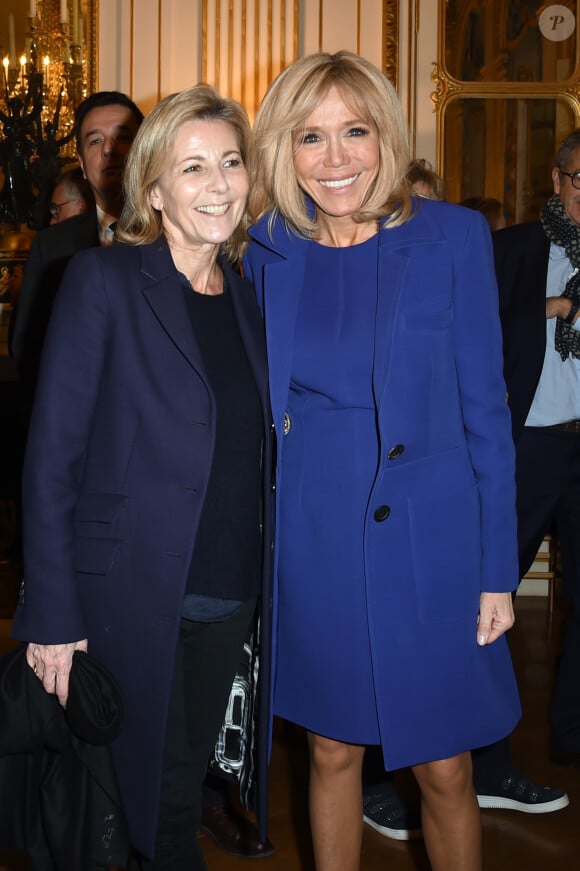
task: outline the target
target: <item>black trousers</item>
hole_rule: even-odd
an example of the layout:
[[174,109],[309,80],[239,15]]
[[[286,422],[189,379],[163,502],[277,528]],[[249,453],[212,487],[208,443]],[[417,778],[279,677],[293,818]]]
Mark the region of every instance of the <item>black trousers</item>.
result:
[[561,549],[563,590],[571,609],[567,618],[564,637],[551,708],[551,741],[562,749],[580,752],[580,434],[544,428],[526,427],[516,445],[517,483],[518,544],[521,576],[528,571],[545,534],[554,525]]
[[201,817],[201,794],[209,757],[222,724],[233,680],[241,660],[243,644],[247,638],[256,607],[256,599],[243,605],[235,615],[220,622],[206,624],[182,619],[170,701],[164,756],[159,817],[154,860],[141,859],[130,867],[150,871],[204,871],[206,865],[197,838]]

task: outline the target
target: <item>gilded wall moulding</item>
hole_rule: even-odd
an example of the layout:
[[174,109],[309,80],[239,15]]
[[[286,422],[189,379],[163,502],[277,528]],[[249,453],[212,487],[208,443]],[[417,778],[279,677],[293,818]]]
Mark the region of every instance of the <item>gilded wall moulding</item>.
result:
[[399,47],[399,0],[383,0],[383,71],[397,90],[398,87]]
[[447,75],[445,72],[437,63],[433,62],[432,66],[431,79],[434,83],[435,87],[434,91],[430,93],[430,97],[434,105],[433,111],[439,111],[442,106],[449,97],[462,91],[461,85],[456,81]]

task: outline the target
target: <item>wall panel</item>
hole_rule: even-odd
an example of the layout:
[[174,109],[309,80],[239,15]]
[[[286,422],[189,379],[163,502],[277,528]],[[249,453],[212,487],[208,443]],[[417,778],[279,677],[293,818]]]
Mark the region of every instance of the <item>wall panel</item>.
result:
[[[380,67],[383,62],[385,0],[99,0],[99,45],[98,86],[102,89],[118,89],[129,93],[146,111],[165,95],[185,88],[202,79],[241,101],[252,119],[263,94],[272,78],[299,55],[321,50],[333,51],[344,48],[359,52]],[[398,87],[412,130],[412,139],[421,155],[433,160],[435,155],[436,122],[430,97],[433,89],[430,73],[436,57],[437,5],[433,0],[397,0],[400,27]]]
[[160,69],[160,87],[162,96],[182,90],[201,80],[201,28],[200,5],[196,0],[164,0],[162,7]]
[[138,11],[136,15],[137,3],[133,3],[132,26],[133,55],[132,82],[132,91],[136,96],[143,110],[147,112],[164,96],[161,86],[161,76],[166,60],[161,53],[161,37],[163,30],[162,21],[168,22],[167,10],[162,8],[168,4],[162,0],[138,0]]
[[119,90],[128,94],[133,97],[132,84],[133,54],[133,39],[131,26],[133,10],[132,3],[127,0],[99,0],[98,33],[98,89],[103,90]]
[[218,88],[221,92],[235,97],[243,102],[252,118],[260,99],[273,77],[296,58],[299,52],[300,4],[297,0],[202,0],[201,72],[204,79]]

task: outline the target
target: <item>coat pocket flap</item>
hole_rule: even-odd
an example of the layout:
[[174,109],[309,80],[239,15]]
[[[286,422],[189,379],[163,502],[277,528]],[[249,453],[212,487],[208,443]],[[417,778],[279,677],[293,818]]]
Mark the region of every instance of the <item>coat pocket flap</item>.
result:
[[411,312],[405,310],[404,315],[405,328],[411,331],[418,330],[440,330],[449,328],[453,322],[453,310],[451,304],[443,308],[439,307],[427,307],[415,309]]
[[126,526],[128,497],[121,494],[107,493],[89,493],[83,495],[79,500],[75,515],[75,530],[77,535],[94,538],[123,538]]
[[74,544],[73,564],[75,571],[88,574],[105,575],[109,573],[115,561],[121,545],[121,541],[113,539],[77,538]]

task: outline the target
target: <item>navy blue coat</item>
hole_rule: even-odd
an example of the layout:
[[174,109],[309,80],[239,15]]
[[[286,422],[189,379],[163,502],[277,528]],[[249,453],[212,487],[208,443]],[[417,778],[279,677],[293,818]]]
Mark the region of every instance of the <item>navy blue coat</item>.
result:
[[[505,637],[484,648],[475,643],[480,592],[514,591],[518,582],[513,444],[502,370],[501,333],[489,227],[479,213],[447,204],[423,201],[412,219],[397,228],[381,230],[379,241],[377,314],[369,326],[368,341],[375,349],[372,381],[377,410],[378,462],[363,527],[368,620],[378,713],[386,763],[390,769],[447,757],[493,742],[511,732],[520,715],[518,694]],[[252,241],[245,259],[245,272],[254,283],[265,318],[273,421],[281,442],[291,374],[294,329],[298,312],[309,242],[294,236],[279,219],[270,238],[267,217],[251,229]],[[314,579],[325,567],[315,564],[308,569]],[[285,459],[282,445],[278,466],[279,477]],[[320,625],[320,646],[329,627]],[[389,511],[374,515],[384,505]]]
[[[55,303],[47,335],[30,430],[23,478],[24,594],[13,623],[13,634],[22,640],[50,644],[89,638],[89,651],[111,671],[122,689],[126,710],[126,728],[112,747],[133,846],[150,855],[155,835],[167,709],[185,585],[211,468],[215,433],[215,407],[177,273],[164,239],[146,247],[116,246],[83,251],[70,262]],[[264,412],[264,499],[270,491],[270,435],[263,325],[251,284],[224,266],[243,342],[258,387]],[[268,602],[269,511],[265,511],[264,556],[264,602]],[[262,615],[263,651],[268,651],[268,610]]]

